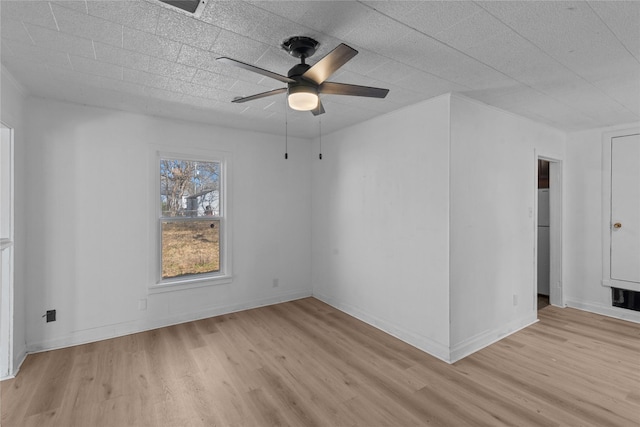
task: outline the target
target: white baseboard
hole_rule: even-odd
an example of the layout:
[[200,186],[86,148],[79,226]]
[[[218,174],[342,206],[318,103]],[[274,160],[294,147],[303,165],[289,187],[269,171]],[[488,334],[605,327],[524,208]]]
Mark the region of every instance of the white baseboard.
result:
[[196,312],[171,316],[164,318],[150,320],[146,319],[105,326],[87,330],[78,331],[68,335],[52,339],[28,343],[27,348],[28,353],[34,353],[62,348],[94,342],[165,327],[197,320],[279,303],[295,300],[312,296],[310,291],[295,291],[265,298],[247,301],[229,305],[214,307]]
[[14,361],[14,370],[13,374],[14,376],[18,373],[28,354],[26,346],[23,346],[23,347],[20,352],[16,358],[16,361]]
[[370,325],[411,345],[445,362],[450,363],[449,356],[449,350],[447,346],[415,333],[393,323],[366,312],[357,307],[342,303],[331,297],[314,292],[313,297],[318,299],[335,308]]
[[18,373],[27,355],[26,347],[23,347],[17,356],[14,360],[13,365],[13,371],[9,373],[9,375],[1,377],[0,376],[0,381],[2,381],[14,378]]
[[504,338],[539,321],[534,313],[523,318],[517,319],[496,329],[488,330],[474,336],[466,339],[459,343],[452,346],[450,355],[451,363],[458,361],[469,355],[478,351]]
[[566,306],[573,308],[598,314],[622,320],[624,320],[636,323],[640,323],[640,312],[621,308],[574,300],[566,299],[565,302]]

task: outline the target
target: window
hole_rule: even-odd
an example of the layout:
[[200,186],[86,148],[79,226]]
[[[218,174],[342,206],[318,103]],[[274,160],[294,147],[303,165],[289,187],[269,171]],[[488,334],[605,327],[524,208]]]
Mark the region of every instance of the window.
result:
[[227,230],[224,174],[225,160],[203,158],[188,158],[175,155],[165,155],[161,153],[159,157],[159,203],[160,209],[159,225],[160,259],[159,288],[168,285],[182,285],[194,282],[212,282],[229,277],[226,260],[226,242]]

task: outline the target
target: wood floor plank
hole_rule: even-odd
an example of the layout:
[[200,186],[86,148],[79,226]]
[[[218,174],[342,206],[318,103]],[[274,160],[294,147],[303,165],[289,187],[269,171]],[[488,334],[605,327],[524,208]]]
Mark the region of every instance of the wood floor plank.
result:
[[75,349],[72,348],[65,352],[52,351],[48,352],[50,357],[42,362],[47,364],[46,368],[39,379],[39,385],[36,389],[31,399],[26,412],[26,416],[36,415],[42,413],[48,413],[53,412],[59,408],[62,403],[63,391],[67,385],[74,358]]
[[109,426],[296,426],[395,426],[586,426],[640,427],[640,325],[571,309],[547,306],[539,311],[540,321],[450,366],[314,298],[304,299],[230,314],[75,347],[29,355],[17,378],[1,382],[1,422],[3,427],[24,426]]
[[101,390],[93,385],[96,378],[96,355],[92,352],[86,352],[78,351],[75,356],[73,366],[69,374],[68,387],[64,388],[63,402],[65,403],[58,412],[58,418],[67,420],[69,426],[81,426],[84,420],[91,417],[91,413],[100,401],[98,394]]
[[[21,419],[25,418],[27,410],[35,393],[39,389],[32,384],[33,378],[40,378],[47,367],[48,353],[39,353],[28,356],[23,363],[21,370],[30,372],[29,376],[23,375],[19,375],[15,378],[0,382],[1,400],[2,404],[1,409],[0,425],[19,425]],[[10,412],[7,408],[11,408]]]
[[[356,422],[352,420],[350,414],[341,413],[335,410],[344,400],[355,396],[342,377],[339,371],[329,368],[310,352],[307,347],[296,340],[291,340],[295,335],[272,318],[268,326],[278,334],[269,344],[261,345],[259,349],[270,371],[278,373],[301,399],[313,402],[314,407],[317,407],[325,421],[336,423]],[[287,348],[286,354],[281,349]]]

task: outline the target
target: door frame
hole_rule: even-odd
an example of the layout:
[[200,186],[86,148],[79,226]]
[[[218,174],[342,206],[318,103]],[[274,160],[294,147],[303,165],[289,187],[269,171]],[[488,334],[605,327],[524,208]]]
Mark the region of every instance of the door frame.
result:
[[612,196],[611,192],[612,170],[612,157],[611,155],[612,143],[615,138],[636,135],[640,134],[640,128],[632,128],[628,129],[614,131],[603,133],[602,142],[602,246],[602,278],[601,285],[605,287],[613,287],[640,292],[640,283],[616,280],[611,278],[611,234],[612,221],[611,212]]
[[544,160],[549,162],[549,228],[550,260],[550,290],[549,301],[552,306],[566,307],[563,289],[563,258],[562,254],[563,242],[563,160],[555,157],[542,155],[535,153],[535,179],[534,190],[535,198],[534,209],[535,213],[534,230],[534,269],[533,292],[537,312],[537,271],[538,257],[537,253],[538,225],[538,160]]
[[[14,372],[13,338],[14,324],[13,320],[14,306],[14,251],[13,247],[14,237],[14,129],[0,121],[1,132],[8,131],[8,147],[0,147],[3,154],[8,154],[8,170],[9,178],[7,201],[2,195],[2,204],[6,201],[9,205],[8,219],[9,225],[8,235],[0,237],[0,299],[1,303],[0,312],[0,348],[4,354],[0,359],[0,379],[13,378]],[[4,177],[4,172],[0,166],[0,172]],[[6,141],[0,141],[3,146]]]

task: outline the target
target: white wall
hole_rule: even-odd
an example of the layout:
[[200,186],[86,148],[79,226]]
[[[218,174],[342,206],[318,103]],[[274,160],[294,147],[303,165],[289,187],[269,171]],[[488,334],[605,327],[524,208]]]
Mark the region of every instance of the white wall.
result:
[[[30,350],[58,347],[115,336],[169,324],[311,295],[311,249],[310,142],[289,137],[289,160],[283,160],[283,141],[281,137],[158,118],[34,98],[28,101],[28,183],[20,197],[26,198],[25,220],[29,225],[26,238],[29,266],[27,273],[27,340]],[[149,182],[154,152],[157,144],[178,152],[183,148],[232,152],[233,244],[233,284],[148,295],[147,287],[153,280],[149,266],[155,259],[153,242],[155,194],[151,194]],[[57,322],[46,323],[41,316],[49,309],[57,309]],[[138,311],[138,300],[147,298],[147,311]],[[273,279],[278,279],[279,287],[273,287]]]
[[443,359],[448,359],[449,335],[448,265],[449,261],[448,230],[449,96],[447,95],[394,112],[322,137],[323,161],[315,160],[313,167],[313,229],[312,272],[314,296]]
[[602,229],[604,220],[602,213],[602,175],[603,171],[602,158],[602,143],[603,133],[640,127],[639,123],[572,133],[568,135],[567,146],[566,188],[567,192],[566,207],[566,249],[565,302],[570,306],[608,315],[640,322],[640,313],[611,306],[611,288],[600,285],[603,278],[603,256]]
[[[169,120],[39,99],[28,100],[28,138],[16,132],[16,194],[21,194],[16,207],[16,250],[23,254],[15,276],[23,291],[18,303],[28,302],[27,319],[17,323],[32,350],[75,344],[311,294],[442,359],[453,361],[535,321],[534,232],[535,168],[535,154],[565,160],[564,285],[567,304],[596,311],[610,304],[608,289],[601,287],[601,130],[571,134],[566,145],[563,133],[465,98],[447,95],[414,105],[323,137],[323,161],[317,160],[317,140],[313,148],[306,140],[290,139],[290,160],[282,160],[282,137]],[[154,145],[231,151],[233,155],[234,243],[234,283],[176,293],[148,295],[151,231],[149,214],[155,195],[149,193],[149,159]],[[23,130],[20,95],[3,89],[3,120],[9,113]],[[58,322],[46,324],[40,316],[53,307],[58,310]],[[148,310],[138,311],[137,302],[147,297]],[[121,214],[115,207],[131,207]],[[280,287],[271,286],[277,277]]]
[[[24,198],[17,197],[14,201],[14,270],[13,347],[13,368],[15,373],[26,354],[26,329],[25,304],[26,282],[25,277],[27,265],[26,260],[26,248],[24,242],[24,237],[26,233],[27,222],[25,218],[26,206]],[[24,106],[26,93],[24,89],[3,66],[1,71],[0,96],[1,100],[0,111],[0,118],[4,124],[14,130],[14,191],[16,195],[26,192],[26,176],[25,117]]]
[[456,360],[493,342],[535,321],[537,317],[535,300],[536,288],[534,269],[535,199],[537,184],[535,177],[537,162],[534,152],[562,160],[565,152],[565,135],[561,132],[475,101],[456,95],[451,99],[451,159],[450,182],[451,222],[450,245],[451,359]]
[[538,155],[561,160],[565,158],[565,133],[457,95],[447,95],[398,111],[323,137],[323,161],[315,161],[313,180],[313,291],[315,296],[444,360],[452,362],[536,321],[536,285],[534,269],[536,172]]

